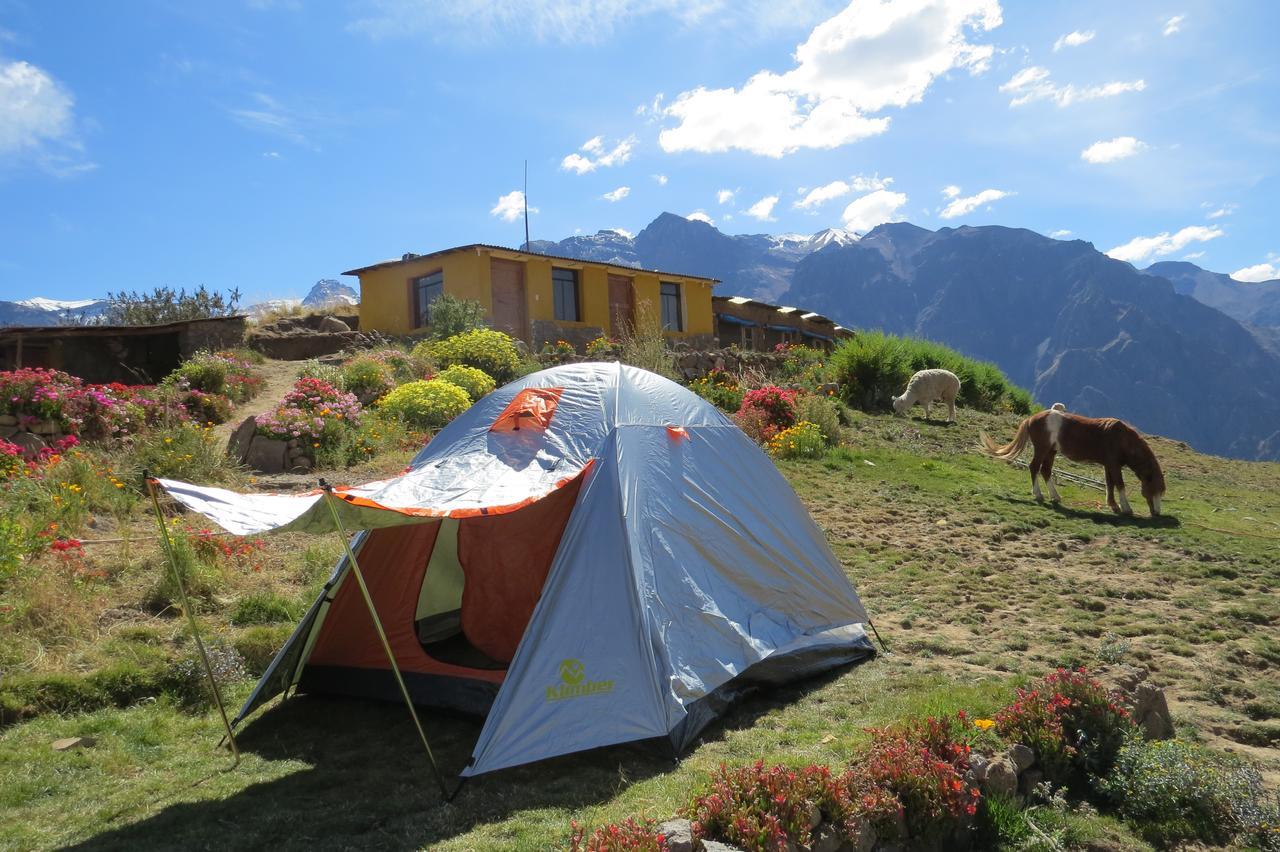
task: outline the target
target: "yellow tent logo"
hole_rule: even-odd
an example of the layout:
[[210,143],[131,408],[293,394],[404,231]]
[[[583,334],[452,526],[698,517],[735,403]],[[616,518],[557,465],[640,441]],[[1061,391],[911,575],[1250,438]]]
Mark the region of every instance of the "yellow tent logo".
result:
[[579,660],[571,658],[565,658],[560,665],[560,675],[565,684],[571,685],[575,685],[581,682],[585,675],[583,664]]
[[590,681],[586,679],[585,667],[581,660],[570,658],[564,658],[559,665],[559,674],[561,683],[546,688],[546,701],[550,702],[612,692],[613,680]]

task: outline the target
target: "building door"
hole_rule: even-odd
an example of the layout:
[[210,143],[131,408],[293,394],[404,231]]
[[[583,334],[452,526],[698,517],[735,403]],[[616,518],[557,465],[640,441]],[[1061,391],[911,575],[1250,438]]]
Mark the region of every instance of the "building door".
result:
[[530,339],[526,315],[524,268],[522,263],[493,258],[490,262],[491,275],[493,327],[514,337],[525,340]]
[[631,331],[634,323],[634,316],[633,291],[631,279],[625,276],[608,275],[610,334],[615,337],[619,337]]

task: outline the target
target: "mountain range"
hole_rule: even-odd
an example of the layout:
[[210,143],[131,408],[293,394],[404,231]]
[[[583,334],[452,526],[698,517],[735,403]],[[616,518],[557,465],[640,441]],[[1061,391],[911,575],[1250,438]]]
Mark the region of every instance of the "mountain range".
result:
[[1203,451],[1247,459],[1280,459],[1280,346],[1280,319],[1272,313],[1280,283],[1245,284],[1187,263],[1158,263],[1144,271],[1109,257],[1084,240],[1056,240],[1028,230],[995,226],[925,229],[905,222],[882,225],[865,234],[822,232],[811,237],[724,234],[707,223],[664,213],[633,238],[615,230],[530,245],[534,251],[719,277],[718,293],[750,296],[819,311],[847,327],[927,337],[997,365],[1045,406],[1059,401],[1081,415],[1121,417],[1148,432],[1181,439]]
[[[18,301],[0,301],[0,328],[15,326],[51,326],[65,324],[93,322],[103,315],[110,303],[105,299],[61,300],[35,297]],[[358,291],[337,279],[321,279],[314,284],[303,299],[277,299],[254,304],[243,310],[251,316],[298,304],[308,308],[318,309],[342,305],[354,305],[359,303]]]

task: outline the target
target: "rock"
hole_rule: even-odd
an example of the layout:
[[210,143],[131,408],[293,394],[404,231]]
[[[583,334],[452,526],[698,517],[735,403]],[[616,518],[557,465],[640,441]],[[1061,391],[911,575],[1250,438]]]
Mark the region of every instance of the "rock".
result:
[[701,840],[701,847],[704,852],[743,852],[740,848],[732,845],[717,841],[711,840]]
[[834,824],[827,823],[818,826],[808,847],[811,852],[839,852],[845,843],[842,833]]
[[255,416],[249,416],[237,427],[228,440],[226,452],[228,456],[234,459],[239,463],[244,463],[250,443],[254,436],[256,428]]
[[292,462],[288,472],[294,474],[306,474],[311,472],[313,468],[313,464],[309,458],[303,457]]
[[848,842],[850,848],[855,852],[871,852],[875,847],[878,840],[876,830],[868,821],[859,819],[856,829]]
[[1015,744],[1008,747],[1007,754],[1009,758],[1015,765],[1017,772],[1022,773],[1031,767],[1035,761],[1035,756],[1033,751],[1028,747],[1022,744]]
[[19,431],[18,426],[0,426],[0,439],[8,439]]
[[46,449],[48,445],[41,437],[31,432],[22,431],[14,434],[8,440],[22,450],[25,459],[34,460],[41,450]]
[[1031,795],[1035,788],[1044,781],[1044,775],[1043,771],[1037,768],[1032,768],[1027,770],[1020,776],[1019,783],[1019,791],[1023,796],[1027,796]]
[[985,770],[982,785],[983,792],[988,795],[995,794],[1011,795],[1017,790],[1018,778],[1016,767],[1008,757],[1001,757],[990,762]]
[[809,821],[809,828],[813,830],[817,829],[822,823],[822,813],[819,807],[814,805],[810,806]]
[[51,744],[52,750],[61,752],[76,749],[93,747],[96,743],[96,739],[92,737],[71,737],[57,740]]
[[17,426],[17,417],[14,415],[4,414],[6,415],[0,415],[0,426],[5,427]]
[[964,777],[965,784],[970,787],[980,787],[985,776],[985,772],[989,761],[983,754],[971,753],[969,760],[969,768]]
[[287,467],[287,444],[283,441],[267,438],[261,435],[255,435],[249,445],[245,458],[245,464],[249,467],[262,473],[280,473],[285,471]]
[[656,831],[665,837],[670,852],[694,852],[694,842],[691,823],[688,819],[672,819],[661,823],[657,826]]
[[1141,728],[1146,739],[1168,739],[1174,736],[1174,728],[1164,690],[1148,682],[1138,684],[1135,693],[1135,706],[1132,715]]

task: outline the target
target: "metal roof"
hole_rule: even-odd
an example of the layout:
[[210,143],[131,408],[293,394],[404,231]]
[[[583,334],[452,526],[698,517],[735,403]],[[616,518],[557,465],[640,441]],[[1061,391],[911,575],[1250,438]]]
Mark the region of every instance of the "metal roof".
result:
[[736,306],[749,306],[770,309],[788,318],[792,318],[798,312],[800,319],[811,323],[832,325],[837,331],[847,331],[842,327],[823,315],[801,308],[785,306],[779,306],[742,296],[729,296],[713,295],[713,302],[726,302]]
[[719,283],[719,279],[685,273],[627,266],[608,262],[528,251],[490,244],[473,243],[440,250],[420,255],[410,253],[399,258],[382,261],[363,267],[347,271],[341,274],[358,276],[362,273],[398,265],[417,262],[460,251],[481,250],[506,252],[536,258],[544,258],[582,264],[591,264],[615,269],[632,274],[639,272],[654,273],[709,282],[713,284]]

